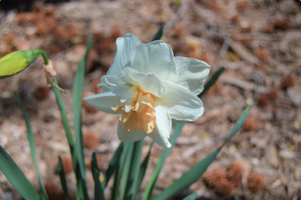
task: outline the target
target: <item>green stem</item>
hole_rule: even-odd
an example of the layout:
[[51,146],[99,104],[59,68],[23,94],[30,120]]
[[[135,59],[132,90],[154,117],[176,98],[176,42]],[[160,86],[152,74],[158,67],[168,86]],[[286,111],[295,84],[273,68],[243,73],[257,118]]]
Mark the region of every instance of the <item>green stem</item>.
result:
[[39,49],[41,53],[41,54],[43,57],[45,64],[46,65],[50,64],[49,63],[49,60],[46,54],[43,50]]

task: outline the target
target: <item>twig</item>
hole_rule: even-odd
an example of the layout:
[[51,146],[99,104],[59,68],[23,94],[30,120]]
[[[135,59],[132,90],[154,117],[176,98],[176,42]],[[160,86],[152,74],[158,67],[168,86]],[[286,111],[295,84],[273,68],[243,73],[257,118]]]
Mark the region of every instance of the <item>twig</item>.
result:
[[188,4],[189,6],[189,0],[186,1],[188,2],[182,1],[182,6],[178,11],[175,17],[167,23],[164,27],[163,31],[163,35],[164,37],[166,33],[173,27],[174,27],[177,22],[181,19],[184,14],[185,13],[186,13],[189,7]]
[[226,53],[228,49],[230,44],[230,40],[228,34],[226,30],[214,23],[209,20],[199,12],[194,9],[196,8],[193,8],[193,12],[206,22],[209,26],[210,24],[210,31],[218,30],[222,35],[224,39],[224,42],[222,46],[219,51],[219,56],[221,57]]
[[222,77],[220,78],[221,82],[232,85],[236,86],[245,90],[253,90],[253,91],[257,90],[261,93],[265,93],[267,92],[267,88],[263,87],[264,86],[259,86],[253,83],[242,80],[236,78],[232,78]]

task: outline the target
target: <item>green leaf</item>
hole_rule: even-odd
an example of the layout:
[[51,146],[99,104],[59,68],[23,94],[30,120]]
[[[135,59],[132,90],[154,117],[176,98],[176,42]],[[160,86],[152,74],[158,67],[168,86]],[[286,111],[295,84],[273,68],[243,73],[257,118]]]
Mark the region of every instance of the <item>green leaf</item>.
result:
[[104,194],[103,192],[103,188],[101,183],[99,179],[99,175],[100,175],[99,171],[96,157],[95,152],[93,152],[91,162],[91,171],[93,176],[94,184],[94,199],[97,200],[105,200]]
[[28,115],[19,98],[15,92],[15,98],[17,101],[21,109],[26,122],[27,130],[27,135],[30,147],[31,155],[35,168],[38,177],[40,188],[41,186],[42,194],[44,199],[48,199],[47,193],[44,186],[38,166],[37,161],[35,147],[35,143],[34,138],[30,121]]
[[204,87],[204,90],[197,96],[200,98],[208,91],[210,87],[214,85],[214,84],[218,79],[220,75],[224,72],[225,68],[226,67],[222,67],[214,73]]
[[109,164],[109,166],[107,170],[106,171],[103,183],[101,184],[103,184],[103,188],[106,188],[107,184],[109,181],[114,172],[115,172],[121,157],[121,155],[123,151],[124,147],[124,143],[122,141],[119,146],[115,152]]
[[33,186],[29,181],[24,174],[13,160],[2,147],[1,145],[0,147],[0,168],[3,173],[7,178],[9,181],[13,186],[22,196],[23,197],[28,200],[40,200],[40,197],[38,193]]
[[154,170],[152,175],[145,189],[142,200],[147,200],[151,198],[152,194],[153,191],[156,185],[157,180],[162,168],[164,164],[166,159],[170,153],[172,148],[174,145],[176,140],[180,134],[184,125],[185,125],[185,122],[175,124],[174,131],[171,137],[170,142],[172,146],[169,148],[164,148],[164,149],[160,155],[159,159]]
[[248,106],[242,113],[236,123],[229,135],[221,146],[216,150],[204,159],[195,165],[188,171],[175,181],[167,188],[153,200],[169,199],[173,197],[181,192],[186,189],[200,178],[206,170],[207,168],[215,158],[216,156],[222,148],[239,130],[243,124],[249,112],[250,108]]
[[190,195],[183,199],[184,200],[195,200],[197,198],[198,194],[199,193],[194,193]]
[[[129,175],[130,171],[132,155],[133,148],[133,144],[132,142],[130,143],[125,143],[126,146],[124,147],[128,149],[125,153],[124,159],[122,159],[122,163],[121,161],[119,165],[121,167],[117,168],[123,170],[122,173],[122,180],[120,192],[119,199],[122,200],[123,200],[126,194],[126,189]],[[124,152],[123,153],[124,155]]]
[[32,63],[41,55],[43,51],[39,49],[32,49],[28,50],[24,50],[16,51],[6,55],[0,59],[0,79],[12,76],[24,70]]
[[80,196],[80,198],[89,199],[88,197],[86,185],[85,180],[85,167],[83,149],[83,139],[81,125],[82,125],[81,116],[82,100],[83,86],[84,80],[85,64],[85,60],[83,59],[79,62],[77,71],[75,77],[73,89],[73,117],[75,134],[76,142],[75,141],[76,161],[77,159],[75,171],[77,177],[78,191],[78,196]]
[[87,48],[84,59],[85,59],[85,64],[87,65],[88,60],[89,58],[89,54],[92,47],[93,37],[93,35],[90,35],[90,36],[87,43]]
[[158,31],[154,37],[152,41],[159,40],[160,40],[163,34],[163,27],[161,26]]
[[64,193],[65,199],[68,200],[68,189],[67,187],[65,175],[64,168],[63,166],[61,157],[59,155],[58,160],[58,171],[60,178],[61,185]]
[[75,135],[76,139],[75,146],[76,149],[79,166],[82,178],[85,179],[85,169],[83,151],[83,142],[81,126],[82,122],[81,123],[81,118],[82,98],[83,88],[84,78],[85,64],[85,60],[83,59],[79,62],[77,71],[75,77],[73,89],[73,105],[74,125]]
[[[53,90],[56,98],[57,104],[59,108],[61,115],[62,120],[69,146],[72,157],[73,163],[73,167],[75,171],[75,166],[76,162],[75,157],[76,159],[76,155],[74,151],[75,150],[74,143],[74,142],[71,131],[68,119],[64,105],[63,100],[61,95],[60,90],[54,87],[52,87]],[[58,85],[58,84],[55,78],[53,81],[56,85]]]
[[154,143],[155,142],[152,142],[149,148],[148,154],[146,156],[140,167],[138,181],[137,187],[136,189],[137,193],[138,193],[142,183],[143,179],[145,175],[145,174],[148,164],[151,152],[152,147]]
[[75,77],[73,88],[73,116],[75,135],[76,140],[75,145],[76,156],[75,160],[77,161],[75,165],[75,173],[77,177],[78,190],[77,193],[78,198],[80,198],[89,199],[86,186],[85,177],[85,167],[83,149],[82,123],[81,118],[82,98],[84,79],[85,70],[87,61],[86,62],[86,58],[88,58],[91,47],[91,42],[92,44],[93,37],[90,37],[89,39],[85,57],[84,59],[83,59],[79,62]]
[[134,142],[134,146],[132,154],[130,170],[127,182],[125,197],[126,200],[134,200],[136,196],[137,192],[136,190],[137,190],[138,181],[140,166],[141,158],[143,145],[144,143],[144,139],[141,139],[141,140]]
[[[126,188],[128,181],[129,174],[130,170],[132,154],[134,148],[134,144],[132,143],[124,143],[124,149],[118,163],[118,167],[116,169],[114,176],[114,182],[112,190],[112,200],[121,199],[121,200],[125,198],[124,197],[127,191]],[[119,188],[121,177],[122,175],[121,193],[120,191],[119,199],[118,196]]]

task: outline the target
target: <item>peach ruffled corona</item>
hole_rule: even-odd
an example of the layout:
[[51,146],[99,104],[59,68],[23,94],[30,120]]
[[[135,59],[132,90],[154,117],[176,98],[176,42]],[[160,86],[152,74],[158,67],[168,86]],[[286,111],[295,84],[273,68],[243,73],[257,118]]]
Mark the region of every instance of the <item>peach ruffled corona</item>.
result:
[[117,106],[111,108],[115,112],[122,111],[123,113],[119,120],[122,124],[121,126],[124,130],[128,131],[132,131],[139,127],[141,131],[145,132],[146,133],[151,133],[153,130],[156,124],[156,117],[155,110],[154,97],[155,96],[150,93],[145,92],[138,86],[136,86],[137,95],[135,99],[128,99],[125,103],[121,103]]

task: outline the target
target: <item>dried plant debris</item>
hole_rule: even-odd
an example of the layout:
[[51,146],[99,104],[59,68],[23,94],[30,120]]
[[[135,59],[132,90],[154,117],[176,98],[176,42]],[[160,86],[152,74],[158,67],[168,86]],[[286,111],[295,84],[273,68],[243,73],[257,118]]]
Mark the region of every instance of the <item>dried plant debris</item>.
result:
[[247,187],[251,192],[255,193],[259,191],[264,189],[265,187],[265,180],[264,176],[261,175],[254,172],[252,172],[247,178]]
[[284,89],[288,88],[296,86],[295,85],[295,80],[293,76],[291,75],[285,75],[287,76],[283,76],[281,80],[281,84],[282,88],[286,88]]
[[231,193],[234,188],[233,184],[226,178],[226,172],[221,168],[215,168],[205,173],[203,177],[204,181],[208,188],[212,189],[214,192],[222,197],[228,197]]
[[86,131],[88,132],[84,133],[83,138],[83,143],[85,148],[91,149],[95,149],[97,146],[98,148],[98,146],[100,142],[99,141],[99,137],[96,135],[97,134],[91,131]]

